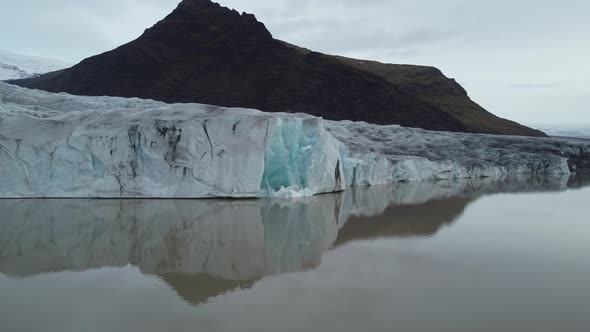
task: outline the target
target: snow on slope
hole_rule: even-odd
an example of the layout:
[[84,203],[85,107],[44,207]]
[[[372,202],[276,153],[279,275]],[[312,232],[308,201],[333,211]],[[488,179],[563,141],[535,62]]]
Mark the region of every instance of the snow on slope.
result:
[[325,121],[305,114],[266,113],[254,110],[225,108],[198,104],[169,104],[147,100],[106,97],[82,97],[31,90],[0,83],[0,174],[11,174],[0,178],[0,197],[243,197],[308,195],[342,190],[351,185],[370,185],[389,182],[478,177],[514,174],[567,174],[590,153],[590,146],[551,139],[444,133],[390,126],[380,126],[363,123]]
[[70,66],[70,64],[57,60],[50,59],[17,54],[12,53],[0,50],[0,80],[21,79],[40,75],[41,74],[66,68]]

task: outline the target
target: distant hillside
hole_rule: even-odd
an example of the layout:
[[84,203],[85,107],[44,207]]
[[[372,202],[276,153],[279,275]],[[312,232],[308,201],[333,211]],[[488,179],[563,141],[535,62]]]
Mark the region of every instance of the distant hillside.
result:
[[225,106],[244,107],[273,112],[301,112],[336,120],[364,121],[379,124],[396,124],[433,130],[518,135],[543,136],[541,132],[495,116],[472,101],[464,90],[455,80],[447,78],[437,68],[405,65],[390,65],[333,56],[310,51],[274,39],[269,31],[251,14],[239,13],[207,0],[183,0],[173,12],[137,39],[116,49],[87,59],[72,68],[38,77],[14,82],[20,86],[81,95],[104,95],[147,98],[169,102],[195,102]]
[[542,130],[551,136],[565,137],[578,138],[583,138],[590,139],[590,128],[577,127],[573,128],[559,127],[555,126],[551,127],[547,126],[543,126]]

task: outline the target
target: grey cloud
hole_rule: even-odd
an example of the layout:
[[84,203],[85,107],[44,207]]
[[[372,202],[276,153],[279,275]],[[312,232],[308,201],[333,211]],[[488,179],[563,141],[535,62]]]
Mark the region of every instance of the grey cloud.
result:
[[51,57],[71,61],[78,61],[85,57],[108,50],[135,37],[147,27],[160,19],[177,4],[179,0],[108,0],[94,1],[60,0],[47,1],[43,0],[23,0],[19,1],[5,0],[0,0],[0,38],[2,42],[0,48],[10,51],[40,56]]
[[380,50],[393,54],[402,54],[409,55],[419,53],[419,46],[423,44],[441,42],[461,36],[461,31],[437,30],[428,27],[394,31],[380,27],[376,20],[371,18],[365,18],[345,20],[341,19],[317,19],[301,18],[292,20],[286,20],[273,25],[272,31],[275,36],[311,49],[328,53],[339,53],[364,52]]
[[513,89],[549,89],[558,88],[562,85],[559,83],[551,82],[549,83],[525,83],[509,85],[508,88]]

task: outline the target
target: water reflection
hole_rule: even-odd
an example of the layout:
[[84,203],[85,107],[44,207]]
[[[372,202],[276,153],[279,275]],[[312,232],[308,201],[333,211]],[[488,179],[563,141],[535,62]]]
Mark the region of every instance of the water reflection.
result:
[[469,204],[482,195],[503,192],[558,191],[586,186],[588,178],[548,177],[514,177],[502,180],[471,180],[411,183],[400,183],[392,185],[354,188],[342,193],[290,200],[0,200],[0,272],[12,277],[25,277],[55,271],[80,271],[104,267],[137,266],[142,273],[158,276],[167,283],[188,303],[197,304],[234,289],[251,287],[261,276],[312,269],[319,266],[323,252],[354,240],[387,237],[431,236],[458,218]]
[[340,245],[354,240],[387,237],[431,236],[435,234],[444,226],[449,225],[461,215],[469,203],[474,200],[471,198],[446,198],[417,204],[399,205],[392,205],[386,208],[382,213],[372,216],[351,216],[346,223],[339,231],[338,237],[335,245]]
[[161,279],[165,282],[185,301],[190,304],[195,305],[205,303],[210,299],[237,289],[246,289],[252,287],[257,280],[246,281],[236,280],[227,280],[203,274],[194,275],[173,273],[161,276]]

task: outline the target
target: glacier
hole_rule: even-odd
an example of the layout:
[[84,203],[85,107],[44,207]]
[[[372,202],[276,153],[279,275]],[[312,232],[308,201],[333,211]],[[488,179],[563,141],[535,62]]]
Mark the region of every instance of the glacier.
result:
[[349,185],[371,185],[403,181],[439,180],[462,178],[493,177],[498,178],[516,174],[567,174],[590,169],[590,140],[546,138],[446,132],[436,132],[414,128],[407,128],[395,125],[383,126],[360,122],[340,121],[326,121],[326,129],[345,145],[347,158],[345,162],[346,179]]
[[349,186],[372,185],[394,182],[484,177],[500,177],[512,174],[565,174],[588,167],[590,142],[585,140],[552,139],[436,132],[397,126],[380,126],[360,122],[330,121],[304,114],[266,113],[251,109],[229,108],[198,104],[171,104],[134,98],[72,96],[27,89],[0,82],[0,198],[57,197],[136,198],[192,198],[225,197],[247,198],[301,196],[341,191]]
[[268,113],[245,109],[236,109],[194,104],[167,105],[163,103],[147,100],[101,97],[79,97],[28,90],[0,83],[0,171],[5,174],[0,181],[0,197],[152,197],[175,198],[216,197],[258,197],[281,193],[305,193],[312,194],[342,190],[346,186],[337,174],[342,174],[340,143],[323,129],[323,120],[302,114],[293,115]]

